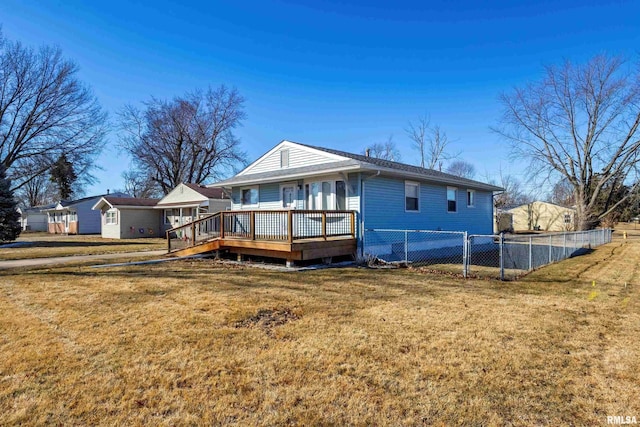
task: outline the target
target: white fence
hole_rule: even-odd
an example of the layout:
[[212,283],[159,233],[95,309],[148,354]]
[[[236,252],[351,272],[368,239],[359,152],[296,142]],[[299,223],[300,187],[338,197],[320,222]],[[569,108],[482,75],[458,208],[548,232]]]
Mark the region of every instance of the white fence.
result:
[[465,278],[471,273],[489,272],[494,273],[502,279],[514,277],[548,264],[585,253],[591,249],[611,241],[612,229],[600,229],[587,231],[524,235],[471,235],[465,232],[414,230],[367,229],[364,234],[363,245],[365,254],[390,262],[400,261],[420,265],[430,265],[449,270],[457,264]]

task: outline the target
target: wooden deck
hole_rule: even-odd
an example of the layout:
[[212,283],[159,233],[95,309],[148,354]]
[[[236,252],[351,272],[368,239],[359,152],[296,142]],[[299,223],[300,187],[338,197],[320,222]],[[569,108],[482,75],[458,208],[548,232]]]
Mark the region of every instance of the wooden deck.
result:
[[284,259],[290,262],[306,260],[321,259],[356,254],[355,213],[351,211],[289,211],[227,211],[205,217],[193,222],[167,231],[168,253],[174,256],[184,256],[219,251],[224,251],[242,256],[258,256]]

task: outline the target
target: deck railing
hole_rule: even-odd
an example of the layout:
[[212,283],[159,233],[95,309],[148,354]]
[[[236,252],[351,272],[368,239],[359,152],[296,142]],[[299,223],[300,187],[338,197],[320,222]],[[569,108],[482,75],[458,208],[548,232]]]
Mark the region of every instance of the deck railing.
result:
[[216,238],[254,240],[287,242],[292,243],[296,240],[318,238],[326,239],[332,237],[350,237],[355,238],[355,211],[281,210],[252,210],[250,211],[225,211],[203,217],[190,223],[167,230],[166,234],[169,252],[197,245]]

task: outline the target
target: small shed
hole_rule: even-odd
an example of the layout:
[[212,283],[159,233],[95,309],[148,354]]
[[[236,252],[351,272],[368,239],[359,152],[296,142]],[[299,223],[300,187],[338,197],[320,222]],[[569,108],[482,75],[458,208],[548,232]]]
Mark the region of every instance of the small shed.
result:
[[101,238],[122,239],[144,238],[163,236],[161,232],[161,213],[153,207],[158,203],[160,199],[104,196],[91,208],[100,212],[101,220]]

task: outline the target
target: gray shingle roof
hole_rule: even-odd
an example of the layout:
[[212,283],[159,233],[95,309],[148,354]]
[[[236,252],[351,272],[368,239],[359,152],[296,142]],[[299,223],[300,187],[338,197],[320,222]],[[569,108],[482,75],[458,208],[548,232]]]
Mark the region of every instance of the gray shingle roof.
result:
[[329,153],[353,159],[360,162],[388,169],[422,175],[434,181],[442,181],[447,182],[454,181],[462,185],[463,184],[475,187],[493,187],[494,192],[503,190],[502,188],[485,183],[457,176],[432,169],[424,168],[407,164],[366,156],[328,148],[303,144],[297,143],[297,144]]
[[155,206],[160,199],[150,198],[144,198],[122,197],[104,196],[104,198],[107,202],[113,206],[124,206],[151,207]]
[[215,188],[207,187],[202,185],[189,183],[185,183],[184,185],[193,190],[210,199],[228,199],[221,188]]
[[273,181],[279,178],[301,177],[305,175],[319,174],[325,171],[346,170],[362,170],[375,171],[380,170],[386,173],[446,184],[463,186],[490,191],[502,191],[503,188],[493,185],[460,177],[431,169],[366,156],[333,149],[303,144],[295,142],[295,144],[349,159],[296,168],[279,169],[267,172],[239,175],[211,185],[217,187],[221,187],[265,181]]

